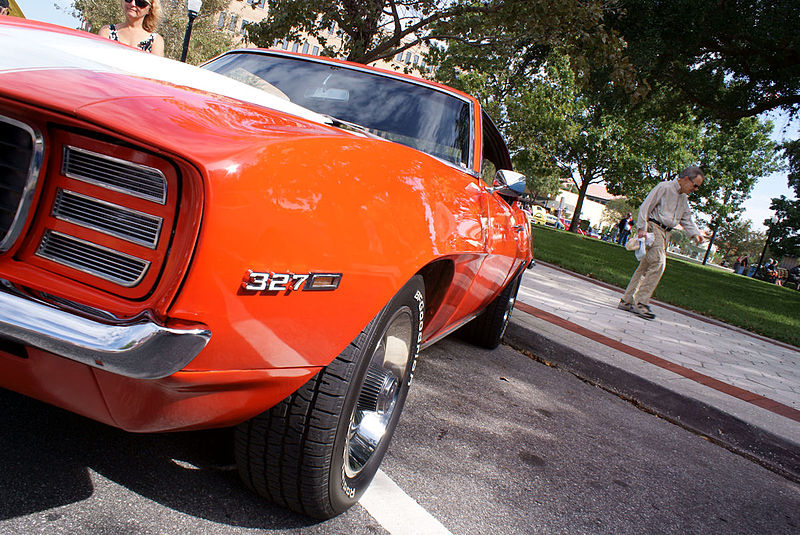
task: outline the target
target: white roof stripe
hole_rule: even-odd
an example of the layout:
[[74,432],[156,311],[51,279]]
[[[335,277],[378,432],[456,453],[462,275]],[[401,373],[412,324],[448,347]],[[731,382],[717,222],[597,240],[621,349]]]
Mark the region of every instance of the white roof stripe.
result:
[[[248,102],[324,124],[331,122],[324,116],[283,99],[229,78],[188,64],[150,54],[110,41],[87,39],[78,34],[69,34],[31,29],[0,24],[0,49],[8,53],[0,55],[0,74],[30,70],[75,69],[121,74],[156,80],[209,92]],[[17,53],[8,52],[13,50],[21,51]]]

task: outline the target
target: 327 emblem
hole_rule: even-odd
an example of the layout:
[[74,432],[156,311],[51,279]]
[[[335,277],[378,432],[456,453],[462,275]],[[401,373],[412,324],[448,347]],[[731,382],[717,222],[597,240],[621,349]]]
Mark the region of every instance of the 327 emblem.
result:
[[263,292],[312,291],[331,291],[337,289],[342,277],[342,273],[313,272],[300,274],[268,272],[248,270],[243,279],[242,286],[245,291]]

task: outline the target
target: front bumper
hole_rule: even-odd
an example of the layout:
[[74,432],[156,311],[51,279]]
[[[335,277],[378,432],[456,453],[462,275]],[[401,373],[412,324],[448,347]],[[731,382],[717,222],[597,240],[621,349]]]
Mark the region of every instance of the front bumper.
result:
[[166,377],[184,368],[208,343],[212,332],[202,326],[176,329],[164,326],[149,318],[143,318],[128,322],[101,321],[61,308],[17,290],[8,282],[0,279],[0,338],[35,347],[57,355],[123,376],[141,379],[156,379]]

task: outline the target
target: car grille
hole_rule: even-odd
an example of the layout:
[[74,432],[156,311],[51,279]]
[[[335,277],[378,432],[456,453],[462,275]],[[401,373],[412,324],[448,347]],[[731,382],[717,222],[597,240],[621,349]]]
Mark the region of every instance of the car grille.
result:
[[53,217],[70,222],[95,230],[141,245],[151,248],[156,247],[163,219],[112,203],[92,198],[81,194],[60,189],[57,194],[53,210]]
[[42,162],[43,152],[42,136],[27,125],[6,117],[0,116],[0,184],[0,253],[8,250],[18,237],[28,214]]
[[74,178],[149,200],[164,204],[166,199],[166,179],[160,170],[74,147],[66,146],[64,152],[62,175]]
[[35,254],[53,261],[85,272],[126,287],[134,286],[144,277],[149,266],[150,262],[132,256],[124,253],[53,231],[47,230],[44,235]]
[[47,179],[38,198],[38,213],[31,238],[25,242],[19,258],[72,279],[127,298],[140,299],[150,294],[166,264],[178,205],[179,176],[173,163],[158,155],[125,144],[87,136],[81,132],[55,128],[48,133],[48,143],[57,148],[49,153],[55,158],[48,163]]

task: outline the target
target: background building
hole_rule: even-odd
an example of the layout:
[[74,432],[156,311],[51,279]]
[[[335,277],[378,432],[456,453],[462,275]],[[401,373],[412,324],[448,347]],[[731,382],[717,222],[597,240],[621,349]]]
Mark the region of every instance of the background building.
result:
[[[619,198],[607,192],[603,184],[590,184],[587,189],[587,192],[582,205],[580,219],[588,221],[592,228],[599,231],[602,230],[604,223],[604,214],[606,210],[606,205],[610,200]],[[564,218],[568,222],[572,217],[577,203],[578,195],[562,187],[553,199],[549,199],[544,203],[549,212]]]

